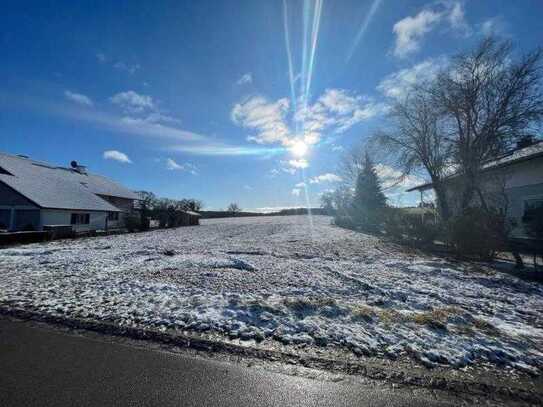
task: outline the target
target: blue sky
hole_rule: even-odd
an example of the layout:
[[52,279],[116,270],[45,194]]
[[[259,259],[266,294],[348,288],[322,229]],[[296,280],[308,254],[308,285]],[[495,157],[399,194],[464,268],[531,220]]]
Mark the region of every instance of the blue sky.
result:
[[[543,45],[543,6],[541,1],[361,1],[198,1],[34,2],[3,2],[0,17],[0,74],[4,81],[0,91],[0,150],[66,166],[73,159],[87,165],[91,171],[109,176],[135,189],[145,189],[170,198],[193,197],[203,200],[208,209],[224,208],[234,200],[244,209],[287,207],[318,203],[319,194],[338,185],[342,178],[337,165],[344,152],[366,138],[383,123],[387,108],[407,85],[432,75],[455,53],[473,46],[486,34],[493,33],[512,40],[521,52]],[[391,204],[411,204],[416,197],[400,191],[420,181],[415,175],[387,192]],[[378,169],[386,186],[392,183],[397,171],[383,164]]]

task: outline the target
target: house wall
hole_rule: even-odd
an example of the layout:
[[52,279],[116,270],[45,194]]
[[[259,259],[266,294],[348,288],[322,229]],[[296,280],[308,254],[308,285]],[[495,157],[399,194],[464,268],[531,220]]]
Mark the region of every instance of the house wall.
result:
[[543,199],[543,183],[537,184],[520,186],[506,189],[506,193],[508,198],[508,207],[507,216],[511,219],[515,220],[515,225],[512,231],[512,237],[524,237],[527,235],[522,220],[524,213],[526,200],[535,198],[539,199]]
[[[543,198],[543,157],[542,157],[518,163],[505,167],[499,168],[493,171],[485,172],[483,180],[483,187],[485,198],[488,204],[495,207],[507,209],[506,217],[513,221],[514,227],[512,231],[512,237],[527,237],[522,218],[524,214],[526,199]],[[455,206],[457,200],[451,198],[458,196],[454,189],[454,185],[450,184],[447,192],[449,204],[454,213],[458,213],[459,208]]]
[[504,168],[506,188],[508,189],[530,185],[535,185],[543,183],[543,158],[537,158],[531,160],[518,163]]
[[81,225],[72,225],[74,230],[78,232],[82,231],[97,230],[105,230],[106,226],[107,212],[71,210],[51,209],[43,209],[41,212],[41,228],[45,225],[70,225],[71,221],[71,214],[73,213],[90,214],[89,224]]

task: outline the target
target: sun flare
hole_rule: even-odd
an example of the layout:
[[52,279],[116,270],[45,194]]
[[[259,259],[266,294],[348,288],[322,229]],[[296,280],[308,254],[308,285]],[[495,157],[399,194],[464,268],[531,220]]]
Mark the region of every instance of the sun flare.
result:
[[306,143],[302,141],[297,141],[292,145],[290,149],[293,154],[298,157],[302,157],[305,156],[308,150],[308,147]]

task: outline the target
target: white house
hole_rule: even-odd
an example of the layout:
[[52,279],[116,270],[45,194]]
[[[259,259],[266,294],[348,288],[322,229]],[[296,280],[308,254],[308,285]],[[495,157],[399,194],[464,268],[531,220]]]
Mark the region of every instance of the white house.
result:
[[133,211],[135,201],[139,200],[138,195],[117,183],[99,175],[88,173],[85,168],[73,161],[70,167],[63,167],[33,160],[25,156],[16,156],[0,152],[0,229],[12,231],[23,230],[41,230],[48,225],[71,225],[75,231],[104,230],[124,227],[125,217]]
[[[528,210],[543,207],[543,139],[522,144],[515,149],[500,157],[485,164],[483,172],[484,184],[483,188],[490,199],[495,198],[494,202],[499,202],[499,206],[506,210],[506,216],[516,225],[512,233],[512,237],[526,237],[523,220]],[[446,183],[448,199],[454,195],[454,181],[458,176],[453,174]],[[417,190],[421,192],[421,197],[423,192],[432,189],[432,183],[427,183],[409,189],[408,192]],[[450,207],[455,210],[453,203],[450,199]],[[504,199],[498,199],[501,193]]]

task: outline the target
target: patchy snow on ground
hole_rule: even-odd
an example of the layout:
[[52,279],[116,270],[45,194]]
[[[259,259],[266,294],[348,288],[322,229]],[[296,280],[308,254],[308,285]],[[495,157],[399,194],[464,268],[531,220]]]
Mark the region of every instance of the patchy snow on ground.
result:
[[505,274],[478,271],[458,263],[406,253],[373,237],[332,226],[328,217],[293,216],[205,220],[201,226],[22,246],[0,250],[0,306],[37,311],[45,314],[112,322],[118,325],[217,333],[234,340],[277,341],[287,345],[305,344],[346,349],[357,355],[372,355],[393,358],[409,355],[426,366],[449,365],[460,367],[485,362],[515,368],[535,374],[543,372],[543,287]]

